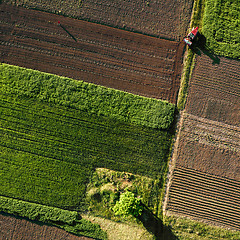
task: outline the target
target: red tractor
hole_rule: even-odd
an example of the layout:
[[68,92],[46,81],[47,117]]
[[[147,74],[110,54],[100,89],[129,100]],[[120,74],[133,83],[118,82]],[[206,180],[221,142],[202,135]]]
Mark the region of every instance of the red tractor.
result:
[[191,32],[187,35],[188,36],[184,38],[184,42],[189,46],[191,46],[193,41],[196,37],[198,33],[198,27],[194,28],[193,28]]

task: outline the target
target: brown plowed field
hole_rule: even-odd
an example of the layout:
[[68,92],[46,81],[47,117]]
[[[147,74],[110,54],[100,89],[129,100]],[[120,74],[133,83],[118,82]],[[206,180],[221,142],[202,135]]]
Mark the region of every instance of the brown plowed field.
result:
[[226,123],[232,125],[240,126],[240,61],[224,58],[220,58],[220,64],[213,65],[211,60],[207,55],[197,56],[196,65],[193,72],[193,76],[190,82],[189,91],[186,108],[187,112],[192,114],[198,116],[212,120],[221,122]]
[[[1,62],[17,65],[86,81],[130,92],[135,94],[162,99],[175,103],[180,82],[181,67],[184,44],[146,36],[79,20],[72,19],[56,15],[4,4],[0,4],[1,39],[0,43],[1,55]],[[61,26],[57,24],[61,20]]]
[[184,114],[183,119],[183,123],[181,128],[179,144],[177,150],[177,156],[176,167],[181,166],[196,169],[211,174],[219,176],[226,177],[240,181],[240,128],[214,121],[188,114]]
[[[166,196],[170,198],[166,208],[172,212],[182,215],[194,217],[196,219],[210,221],[211,223],[240,230],[240,120],[240,62],[238,61],[220,57],[220,64],[212,64],[212,60],[207,55],[197,56],[194,70],[190,81],[186,107],[184,113],[182,113],[177,141],[176,142],[174,151],[172,165],[174,169],[169,176],[170,181],[168,185],[168,191]],[[211,182],[207,181],[211,175]],[[235,194],[232,199],[231,194]]]
[[200,219],[225,226],[236,230],[240,230],[240,203],[239,199],[240,193],[240,186],[238,181],[228,179],[214,176],[191,169],[178,167],[173,174],[173,180],[170,188],[168,204],[167,210],[182,215]]
[[3,240],[58,240],[62,239],[67,240],[89,240],[93,238],[84,237],[80,237],[76,236],[56,227],[51,226],[47,225],[39,224],[21,218],[17,218],[13,216],[5,214],[0,214],[0,239]]
[[76,18],[83,19],[116,27],[122,28],[156,36],[164,37],[168,39],[179,40],[184,36],[187,30],[190,20],[193,3],[193,0],[180,0],[176,1],[166,0],[157,1],[127,0],[122,1],[116,0],[83,0],[79,1],[73,0],[27,0],[23,1],[9,0],[3,0],[7,2],[54,13],[62,14]]

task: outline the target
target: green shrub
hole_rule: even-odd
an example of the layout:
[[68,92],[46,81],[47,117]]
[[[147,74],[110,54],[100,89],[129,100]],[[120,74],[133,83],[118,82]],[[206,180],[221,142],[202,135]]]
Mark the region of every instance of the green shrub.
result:
[[165,101],[143,97],[120,91],[88,83],[41,72],[9,65],[1,64],[0,67],[0,80],[2,84],[1,88],[3,92],[31,98],[35,98],[47,102],[69,107],[88,112],[89,113],[131,123],[148,127],[166,129],[170,127],[173,121],[175,108],[174,105]]
[[120,215],[127,216],[131,215],[136,217],[141,216],[143,210],[143,206],[141,204],[141,199],[135,197],[133,192],[127,191],[126,192],[121,194],[120,197],[120,199],[113,208],[113,212],[114,211],[116,215]]

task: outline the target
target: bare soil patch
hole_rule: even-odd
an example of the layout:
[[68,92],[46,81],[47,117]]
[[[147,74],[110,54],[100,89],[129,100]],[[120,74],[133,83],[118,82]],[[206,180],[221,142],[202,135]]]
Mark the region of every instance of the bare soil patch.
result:
[[[17,65],[85,81],[130,92],[135,94],[162,99],[175,103],[180,82],[180,77],[182,65],[182,59],[184,44],[172,41],[164,40],[125,31],[87,22],[56,15],[4,4],[1,4],[1,13],[0,17],[1,25],[0,29],[2,36],[0,43],[1,55],[1,62]],[[57,24],[60,20],[61,25]]]
[[56,227],[51,226],[33,222],[34,221],[29,221],[25,219],[12,216],[13,215],[4,214],[0,214],[0,239],[18,240],[30,240],[28,239],[35,240],[57,239],[74,240],[88,240],[92,239],[92,238],[76,236]]
[[177,0],[179,1],[164,0],[158,1],[154,0],[138,1],[126,0],[122,1],[116,0],[103,0],[99,1],[95,0],[84,0],[80,1],[72,0],[64,1],[54,0],[27,0],[23,1],[15,0],[3,0],[6,2],[24,6],[25,7],[33,8],[49,12],[60,14],[71,17],[82,19],[120,28],[124,28],[128,30],[135,31],[156,36],[164,37],[168,39],[176,40],[180,40],[185,34],[190,21],[191,13],[193,4],[193,0]]
[[196,65],[193,72],[192,78],[190,82],[189,91],[187,101],[186,109],[188,113],[205,118],[212,120],[221,122],[232,125],[240,126],[240,61],[224,58],[220,58],[220,63],[213,65],[211,60],[207,55],[197,56]]
[[200,118],[186,113],[180,135],[180,139],[177,154],[176,168],[181,167],[191,168],[203,172],[215,175],[220,177],[224,177],[240,181],[240,142],[239,138],[240,134],[240,128],[220,123],[215,121],[211,121],[204,118]]

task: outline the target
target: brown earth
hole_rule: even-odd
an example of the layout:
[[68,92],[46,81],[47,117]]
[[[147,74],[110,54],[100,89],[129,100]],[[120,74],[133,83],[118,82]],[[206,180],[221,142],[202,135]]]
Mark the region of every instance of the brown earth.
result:
[[190,20],[193,3],[193,0],[179,0],[175,1],[167,0],[163,0],[159,1],[155,0],[134,0],[136,1],[128,0],[121,1],[117,0],[84,0],[80,1],[72,0],[26,0],[22,1],[18,0],[3,0],[6,2],[24,6],[58,14],[62,14],[66,16],[87,20],[107,25],[130,30],[174,40],[180,40],[186,33]]
[[[180,78],[182,65],[182,59],[184,44],[172,41],[164,40],[125,31],[87,22],[56,15],[4,4],[0,5],[1,11],[0,18],[1,24],[0,28],[1,34],[0,46],[1,52],[1,62],[22,66],[89,82],[130,92],[135,94],[162,99],[175,103],[180,82]],[[57,24],[60,20],[61,25]]]
[[240,192],[240,188],[239,181],[237,181],[204,173],[190,168],[177,167],[174,172],[172,182],[170,189],[167,210],[175,214],[189,217],[211,223],[215,225],[219,225],[236,230],[240,231],[240,204],[239,200]]
[[240,62],[238,61],[220,57],[220,64],[212,64],[212,59],[205,55],[197,57],[192,77],[190,81],[186,107],[184,113],[182,113],[178,136],[175,146],[172,163],[173,170],[169,176],[168,188],[165,206],[169,213],[186,216],[199,220],[208,222],[236,230],[240,230],[240,135]]
[[67,240],[89,240],[93,238],[84,237],[80,237],[69,233],[63,230],[56,227],[51,226],[38,223],[21,218],[17,218],[11,215],[5,214],[0,214],[0,239],[3,240],[58,240],[62,239]]
[[212,120],[222,122],[230,125],[234,125],[240,127],[240,61],[228,59],[223,57],[219,58],[221,63],[212,65],[212,60],[207,55],[197,56],[196,63],[194,70],[192,78],[190,81],[189,91],[187,100],[186,111],[191,114]]

